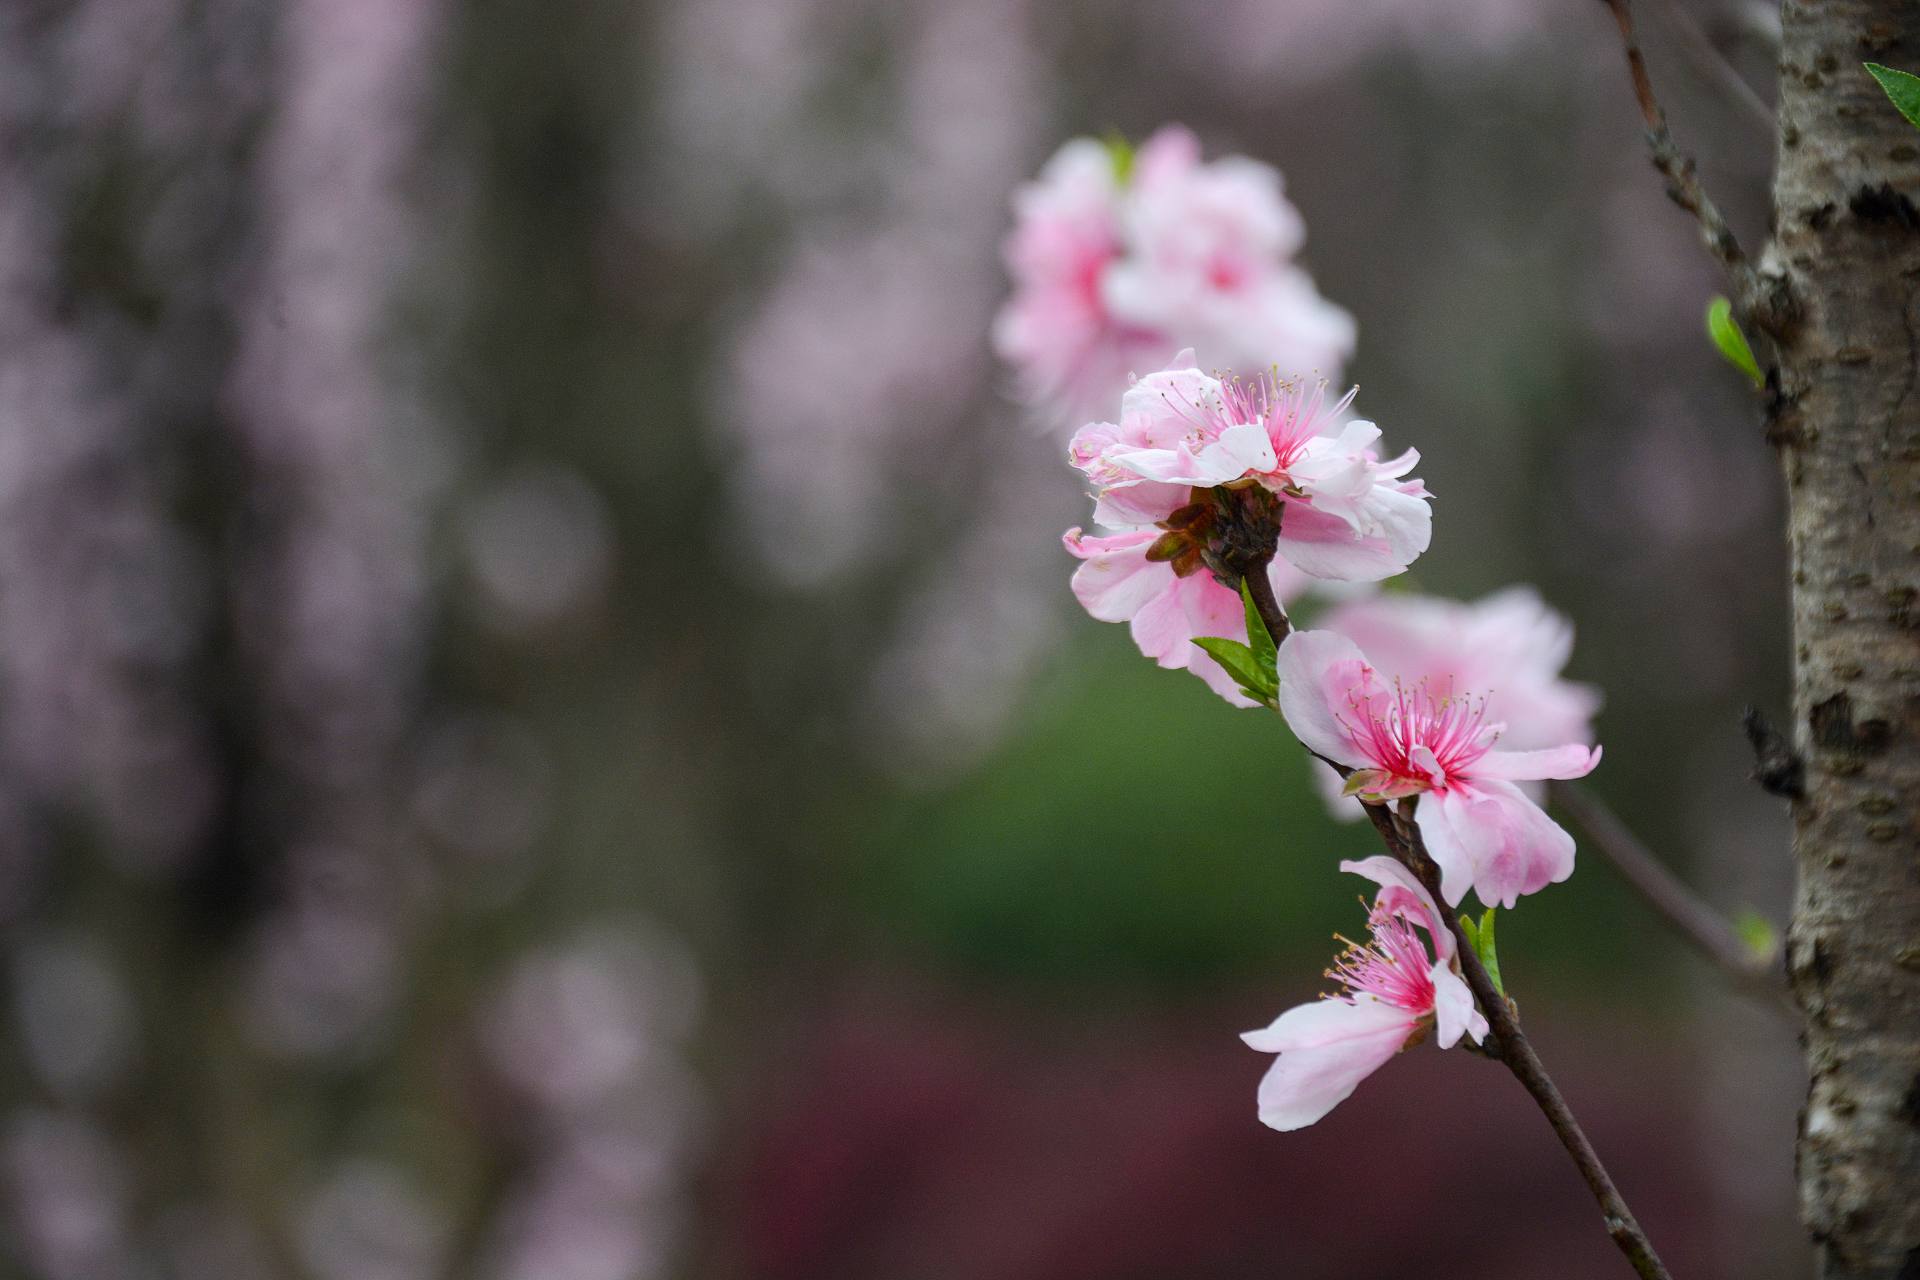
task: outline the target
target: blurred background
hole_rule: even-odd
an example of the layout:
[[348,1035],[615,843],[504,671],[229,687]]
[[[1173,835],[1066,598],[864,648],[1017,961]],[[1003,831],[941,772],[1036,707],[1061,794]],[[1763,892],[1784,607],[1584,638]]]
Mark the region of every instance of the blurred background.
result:
[[[1011,193],[1069,135],[1188,123],[1213,155],[1242,151],[1283,169],[1320,290],[1358,317],[1361,401],[1440,495],[1421,588],[1466,596],[1532,581],[1579,626],[1572,676],[1605,687],[1599,790],[1716,905],[1782,915],[1789,881],[1784,812],[1749,783],[1738,708],[1783,701],[1786,634],[1776,478],[1750,393],[1702,334],[1714,273],[1648,166],[1613,26],[1593,0],[660,0],[15,0],[0,9],[0,1060],[0,1274],[40,1280],[644,1280],[1151,1280],[1158,1277],[1616,1277],[1624,1270],[1572,1168],[1506,1073],[1468,1054],[1409,1051],[1315,1129],[1281,1136],[1255,1122],[1253,1088],[1269,1062],[1235,1037],[1321,990],[1333,933],[1364,918],[1336,859],[1371,852],[1364,829],[1330,823],[1278,718],[1231,707],[1074,607],[1058,533],[1087,514],[1060,441],[1027,425],[988,349]],[[1789,1166],[1801,1071],[1790,1028],[1691,961],[1596,856],[1500,923],[1503,967],[1541,1050],[1677,1275],[1759,1280],[1805,1274]],[[1641,16],[1675,126],[1744,235],[1761,233],[1773,135],[1747,88],[1770,81],[1769,14],[1734,0],[1665,0]]]

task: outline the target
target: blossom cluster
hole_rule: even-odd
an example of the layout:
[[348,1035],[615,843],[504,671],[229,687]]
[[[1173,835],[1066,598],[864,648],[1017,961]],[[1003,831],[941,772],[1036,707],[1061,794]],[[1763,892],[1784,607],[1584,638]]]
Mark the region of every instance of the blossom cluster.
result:
[[[1419,480],[1407,478],[1419,458],[1413,450],[1383,462],[1375,449],[1381,433],[1374,424],[1345,417],[1353,394],[1330,401],[1324,383],[1307,383],[1268,372],[1243,380],[1201,373],[1190,350],[1181,352],[1169,367],[1139,379],[1121,397],[1118,423],[1091,423],[1074,434],[1068,456],[1095,487],[1094,521],[1116,532],[1094,537],[1074,528],[1065,535],[1067,548],[1084,562],[1073,578],[1074,594],[1095,618],[1129,622],[1142,651],[1164,667],[1191,669],[1235,705],[1252,705],[1215,660],[1193,643],[1199,637],[1247,638],[1235,571],[1223,559],[1235,553],[1249,500],[1272,526],[1272,540],[1251,549],[1281,600],[1292,597],[1311,580],[1371,582],[1401,573],[1427,546],[1432,529],[1428,494]],[[1237,492],[1233,511],[1223,510],[1217,491]]]
[[1180,348],[1193,345],[1206,360],[1247,367],[1277,359],[1283,367],[1336,376],[1354,348],[1355,326],[1350,314],[1326,300],[1294,258],[1304,241],[1304,220],[1283,194],[1281,175],[1271,167],[1239,156],[1202,163],[1198,140],[1186,129],[1168,125],[1136,151],[1083,138],[1067,143],[1016,197],[1017,224],[1004,249],[1016,290],[993,324],[996,351],[1015,369],[1021,391],[1046,420],[1069,423],[1092,416],[1124,387],[1129,373],[1162,365]]
[[[1305,281],[1281,261],[1301,240],[1297,215],[1279,199],[1277,174],[1241,160],[1201,166],[1190,135],[1164,130],[1141,150],[1130,179],[1094,144],[1072,143],[1016,201],[1020,221],[1009,254],[1018,286],[996,336],[1033,391],[1071,406],[1100,390],[1117,364],[1136,362],[1112,420],[1089,421],[1072,436],[1067,459],[1087,480],[1101,534],[1069,529],[1073,593],[1095,619],[1128,623],[1139,650],[1165,668],[1191,670],[1232,705],[1275,707],[1304,747],[1325,766],[1336,811],[1394,810],[1414,849],[1339,865],[1376,883],[1367,942],[1351,945],[1328,972],[1341,990],[1290,1010],[1245,1041],[1278,1057],[1259,1089],[1259,1117],[1275,1129],[1314,1123],[1384,1062],[1431,1033],[1442,1048],[1487,1035],[1488,1023],[1464,977],[1459,932],[1450,917],[1471,891],[1485,906],[1507,908],[1572,874],[1575,842],[1541,807],[1545,780],[1584,777],[1601,759],[1591,741],[1598,694],[1561,676],[1573,644],[1570,624],[1522,586],[1472,604],[1381,592],[1371,585],[1403,573],[1430,546],[1432,495],[1415,475],[1418,452],[1386,453],[1377,424],[1353,416],[1354,390],[1339,396],[1322,377],[1334,324],[1241,324],[1229,340],[1211,326],[1228,313],[1218,297],[1200,306],[1201,280],[1244,281],[1264,271]],[[1317,629],[1294,630],[1280,611],[1314,584],[1346,584]],[[1163,362],[1147,360],[1172,335],[1249,364],[1250,372],[1203,371],[1191,346]],[[1160,327],[1129,326],[1150,300]]]

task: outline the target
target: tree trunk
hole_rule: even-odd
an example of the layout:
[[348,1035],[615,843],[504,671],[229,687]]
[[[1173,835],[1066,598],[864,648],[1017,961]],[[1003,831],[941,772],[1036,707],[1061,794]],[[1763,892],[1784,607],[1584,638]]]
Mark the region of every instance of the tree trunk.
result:
[[1783,6],[1778,165],[1774,196],[1776,238],[1765,271],[1784,272],[1796,312],[1780,332],[1779,396],[1770,414],[1788,482],[1795,651],[1794,738],[1806,761],[1805,790],[1794,811],[1798,888],[1787,953],[1792,981],[1805,1015],[1810,1088],[1797,1147],[1802,1212],[1827,1277],[1920,1278],[1920,399],[1916,399],[1920,272],[1920,133],[1900,116],[1861,65],[1864,59],[1920,69],[1920,5],[1910,0],[1791,0]]

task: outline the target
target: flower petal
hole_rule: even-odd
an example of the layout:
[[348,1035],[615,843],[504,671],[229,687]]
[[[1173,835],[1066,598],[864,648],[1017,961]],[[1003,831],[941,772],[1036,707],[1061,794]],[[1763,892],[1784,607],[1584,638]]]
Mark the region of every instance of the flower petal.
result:
[[1253,1048],[1281,1054],[1260,1083],[1257,1100],[1261,1122],[1279,1131],[1292,1131],[1316,1122],[1352,1093],[1359,1083],[1401,1050],[1417,1024],[1416,1016],[1385,1002],[1364,998],[1351,1002],[1339,999],[1321,1000],[1289,1010],[1267,1028],[1241,1037]]
[[1379,581],[1405,571],[1412,557],[1398,555],[1392,542],[1385,536],[1362,536],[1345,520],[1304,503],[1290,501],[1285,505],[1277,553],[1302,572],[1316,578],[1340,581],[1365,582]]
[[1085,562],[1074,572],[1070,588],[1087,612],[1097,620],[1108,622],[1127,622],[1178,581],[1170,564],[1148,561],[1145,553],[1159,535],[1157,530],[1124,533],[1108,537],[1088,537],[1076,528],[1063,536],[1067,550]]
[[1155,525],[1191,501],[1189,487],[1142,480],[1136,480],[1106,487],[1098,493],[1093,518],[1096,523],[1110,528]]
[[1288,724],[1300,741],[1313,751],[1347,766],[1364,767],[1378,763],[1368,758],[1339,719],[1357,700],[1366,701],[1383,692],[1360,650],[1347,638],[1327,631],[1295,631],[1279,647],[1277,667],[1280,682],[1279,705]]
[[1449,905],[1457,906],[1470,886],[1483,904],[1512,907],[1521,896],[1565,880],[1573,872],[1574,840],[1511,782],[1477,780],[1470,786],[1456,786],[1427,794],[1418,804],[1416,820],[1428,850],[1442,872],[1442,893]]
[[1434,988],[1434,1012],[1436,1020],[1436,1042],[1441,1049],[1452,1048],[1464,1034],[1469,1034],[1475,1043],[1479,1043],[1486,1031],[1486,1020],[1477,1010],[1470,987],[1448,962],[1442,960],[1433,966],[1429,976]]
[[1601,748],[1570,744],[1555,748],[1527,751],[1489,751],[1470,766],[1471,777],[1477,781],[1483,779],[1515,780],[1572,779],[1584,777],[1596,767],[1601,757]]
[[1399,914],[1428,931],[1439,966],[1447,967],[1458,948],[1438,905],[1413,873],[1396,859],[1385,855],[1376,855],[1359,861],[1342,861],[1338,869],[1368,878],[1382,887],[1376,898],[1376,907]]

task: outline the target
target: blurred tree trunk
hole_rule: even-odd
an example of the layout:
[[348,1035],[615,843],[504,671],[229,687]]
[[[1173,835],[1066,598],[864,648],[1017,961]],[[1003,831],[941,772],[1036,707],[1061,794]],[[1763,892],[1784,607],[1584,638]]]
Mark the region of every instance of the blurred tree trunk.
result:
[[1920,133],[1899,115],[1861,65],[1864,59],[1920,67],[1920,6],[1905,0],[1790,1],[1783,6],[1775,254],[1797,300],[1800,314],[1782,339],[1779,396],[1771,414],[1788,481],[1796,663],[1794,735],[1807,764],[1805,791],[1794,809],[1799,886],[1787,954],[1792,980],[1804,1011],[1811,1084],[1797,1149],[1803,1215],[1827,1277],[1920,1277],[1920,832],[1920,420],[1917,294],[1920,283]]

